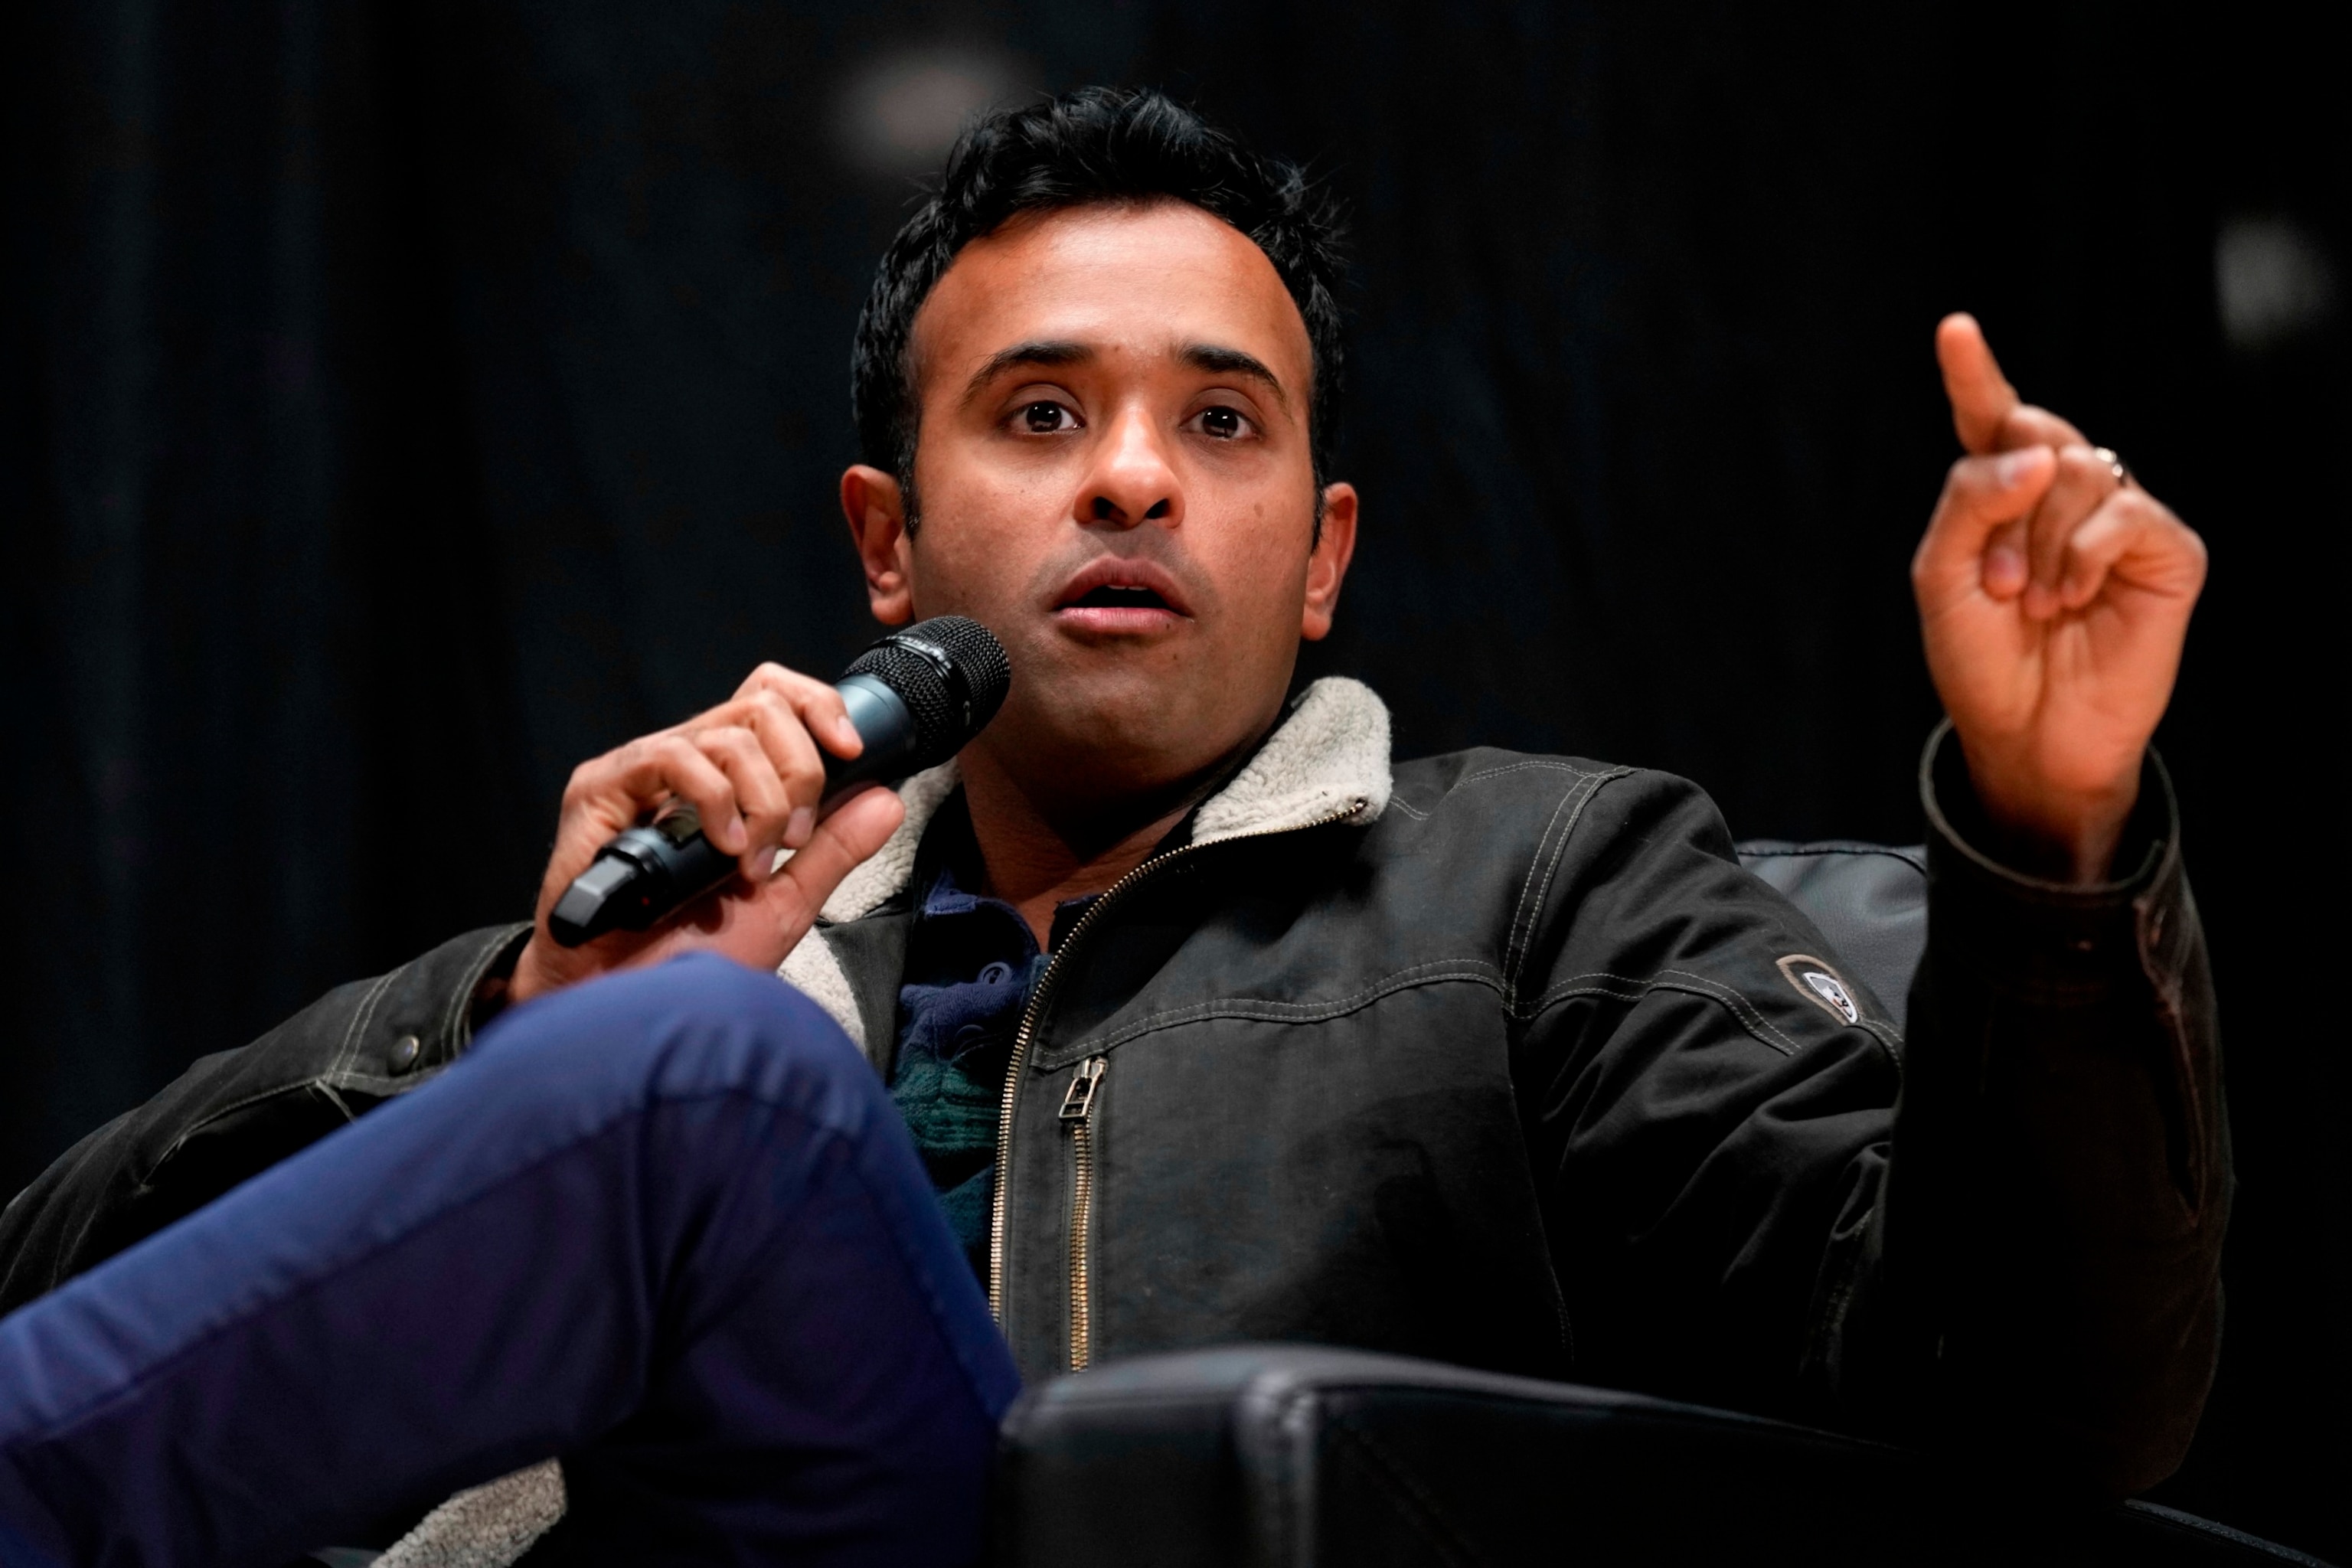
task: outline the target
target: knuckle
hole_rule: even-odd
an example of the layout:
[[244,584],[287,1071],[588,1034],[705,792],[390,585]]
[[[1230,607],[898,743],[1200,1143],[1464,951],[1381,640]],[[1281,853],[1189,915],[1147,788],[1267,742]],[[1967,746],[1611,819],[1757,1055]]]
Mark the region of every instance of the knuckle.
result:
[[751,731],[743,724],[730,723],[713,727],[699,732],[696,738],[698,745],[708,754],[724,753],[732,758],[740,758],[747,752],[758,750],[756,740]]
[[838,694],[831,684],[808,675],[787,671],[787,684],[782,689],[794,707],[839,701]]
[[690,736],[714,724],[725,721],[725,717],[739,699],[731,696],[728,700],[697,712],[664,732]]
[[780,735],[801,732],[804,728],[798,711],[782,693],[774,691],[763,692],[751,710],[751,718],[763,729]]
[[655,749],[654,763],[660,773],[682,788],[707,784],[711,770],[705,753],[694,742],[684,736],[663,737]]
[[773,673],[781,668],[770,661],[761,661],[739,684],[736,692],[738,699],[750,696],[772,683]]
[[780,756],[794,763],[805,763],[815,755],[815,742],[797,713],[787,709],[768,716],[761,728]]
[[648,771],[659,769],[662,754],[662,736],[635,739],[607,755],[608,771],[614,782],[622,782]]
[[810,682],[810,678],[773,661],[763,661],[745,684],[748,694],[770,693],[791,694]]
[[2007,489],[2000,473],[2000,457],[1970,455],[1958,458],[1948,471],[1945,487],[1945,500],[1953,507],[1974,512],[2000,502]]

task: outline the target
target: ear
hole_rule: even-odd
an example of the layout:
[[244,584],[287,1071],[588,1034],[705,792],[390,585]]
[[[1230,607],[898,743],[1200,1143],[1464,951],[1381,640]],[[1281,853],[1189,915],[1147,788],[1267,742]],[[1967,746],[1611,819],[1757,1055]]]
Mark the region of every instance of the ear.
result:
[[1301,629],[1302,638],[1310,641],[1322,640],[1331,630],[1345,574],[1351,561],[1357,536],[1359,497],[1352,485],[1338,481],[1323,490],[1323,514],[1320,535],[1308,563]]
[[861,562],[867,586],[871,613],[882,624],[895,626],[911,619],[911,540],[906,529],[902,490],[896,479],[876,468],[855,464],[845,471],[840,481],[840,502]]

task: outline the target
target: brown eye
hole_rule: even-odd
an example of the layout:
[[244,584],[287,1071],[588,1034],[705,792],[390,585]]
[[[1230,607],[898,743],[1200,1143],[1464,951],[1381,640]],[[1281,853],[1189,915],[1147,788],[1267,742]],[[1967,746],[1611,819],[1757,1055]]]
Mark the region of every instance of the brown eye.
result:
[[1034,434],[1053,434],[1073,426],[1074,421],[1069,424],[1064,422],[1070,417],[1069,411],[1060,405],[1050,401],[1040,401],[1027,405],[1022,411],[1021,416],[1028,432]]
[[1203,433],[1216,439],[1226,440],[1235,439],[1244,433],[1246,423],[1242,415],[1231,408],[1217,406],[1204,410],[1198,417]]

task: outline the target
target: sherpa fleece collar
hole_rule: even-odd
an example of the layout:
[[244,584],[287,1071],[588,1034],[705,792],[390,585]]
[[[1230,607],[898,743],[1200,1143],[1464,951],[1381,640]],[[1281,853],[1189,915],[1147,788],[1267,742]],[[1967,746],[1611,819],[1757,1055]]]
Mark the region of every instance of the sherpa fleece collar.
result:
[[[1360,822],[1373,821],[1385,810],[1391,790],[1389,714],[1381,698],[1358,680],[1334,677],[1316,680],[1241,772],[1199,808],[1194,819],[1192,843],[1303,827],[1356,805]],[[822,909],[823,919],[836,923],[862,918],[903,890],[909,880],[922,835],[960,781],[953,760],[907,779],[898,791],[906,807],[906,818],[880,850],[845,878]]]
[[[1389,713],[1380,698],[1360,681],[1332,676],[1314,681],[1244,767],[1195,813],[1192,844],[1302,828],[1351,809],[1360,823],[1370,823],[1383,814],[1391,794]],[[905,819],[880,850],[845,878],[822,909],[824,921],[836,924],[867,916],[904,889],[909,880],[923,832],[960,781],[953,761],[908,778],[898,789],[906,808]],[[853,992],[820,927],[797,944],[778,973],[823,1006],[871,1058],[873,1054]]]

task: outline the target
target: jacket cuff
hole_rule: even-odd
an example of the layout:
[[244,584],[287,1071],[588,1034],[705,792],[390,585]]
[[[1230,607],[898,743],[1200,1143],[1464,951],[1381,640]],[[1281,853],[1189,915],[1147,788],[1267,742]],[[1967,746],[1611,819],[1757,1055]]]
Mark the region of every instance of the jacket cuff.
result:
[[1984,983],[2003,994],[2042,1001],[2088,1000],[2121,979],[2139,984],[2176,964],[2166,962],[2167,935],[2188,940],[2189,921],[2168,919],[2166,912],[2184,896],[2177,796],[2166,770],[2152,746],[2144,761],[2138,798],[2115,853],[2116,879],[2089,886],[2053,881],[2010,867],[1982,847],[1998,841],[1969,775],[1961,749],[1948,718],[1931,735],[1923,752],[1919,783],[1927,824],[1931,916]]
[[469,1050],[478,1026],[486,1021],[479,1008],[485,987],[510,972],[533,927],[524,923],[474,931],[444,943],[376,982],[348,1026],[343,1047],[324,1080],[334,1088],[382,1098],[415,1087]]

